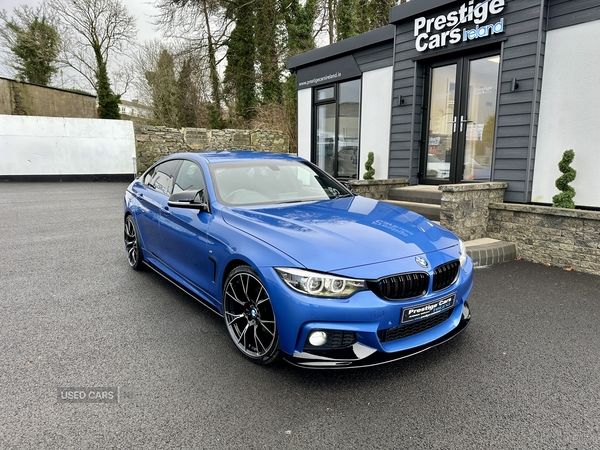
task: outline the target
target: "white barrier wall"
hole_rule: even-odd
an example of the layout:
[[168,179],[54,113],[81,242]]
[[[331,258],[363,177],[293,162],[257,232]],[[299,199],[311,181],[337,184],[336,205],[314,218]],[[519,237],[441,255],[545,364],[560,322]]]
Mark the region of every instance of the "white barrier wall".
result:
[[33,116],[22,116],[0,115],[0,175],[16,176],[31,175],[91,175],[114,174],[134,174],[136,153],[133,125],[131,121],[75,118],[64,118]]
[[575,159],[571,166],[577,171],[576,180],[570,185],[576,190],[575,205],[600,207],[600,178],[598,170],[600,166],[600,159],[598,149],[598,121],[600,117],[600,83],[598,82],[600,70],[600,46],[587,43],[600,34],[600,20],[549,31],[546,40],[536,155],[532,192],[532,202],[552,203],[552,196],[560,193],[554,183],[562,174],[557,167],[563,153],[566,149],[574,149]]

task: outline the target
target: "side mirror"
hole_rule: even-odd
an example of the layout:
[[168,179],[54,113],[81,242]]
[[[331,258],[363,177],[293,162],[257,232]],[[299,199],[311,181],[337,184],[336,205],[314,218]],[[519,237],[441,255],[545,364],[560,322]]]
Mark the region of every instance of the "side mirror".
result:
[[168,205],[171,207],[185,208],[192,209],[198,209],[199,211],[203,211],[208,212],[209,208],[208,204],[204,201],[204,188],[199,190],[188,190],[179,192],[171,195],[168,200]]

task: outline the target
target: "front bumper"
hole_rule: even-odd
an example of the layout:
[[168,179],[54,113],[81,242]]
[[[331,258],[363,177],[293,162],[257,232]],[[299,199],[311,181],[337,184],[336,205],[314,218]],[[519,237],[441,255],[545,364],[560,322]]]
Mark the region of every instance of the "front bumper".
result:
[[[265,270],[263,274],[267,290],[270,294],[276,318],[281,350],[283,358],[295,365],[306,367],[323,368],[372,366],[404,358],[416,354],[447,341],[461,332],[469,324],[470,310],[466,302],[473,284],[473,266],[469,257],[465,263],[460,269],[457,280],[446,288],[434,291],[431,283],[426,295],[404,300],[384,300],[370,290],[358,292],[346,299],[332,300],[314,298],[295,292],[285,285],[273,269]],[[362,279],[376,279],[378,273],[398,273],[416,271],[414,267],[399,267],[397,262],[392,261],[357,269],[356,273],[346,273],[342,275]],[[450,298],[455,299],[452,309],[441,308],[439,312],[419,317],[411,316],[413,312],[421,311],[439,302],[441,307]],[[427,255],[432,268],[450,260],[457,255],[438,253]],[[327,336],[327,344],[315,347],[310,343],[309,338],[315,331],[324,331]],[[406,315],[404,310],[415,308]]]
[[468,303],[465,301],[462,305],[462,311],[458,325],[449,332],[438,338],[425,344],[416,347],[391,353],[384,353],[358,342],[351,346],[343,349],[327,351],[327,355],[310,353],[306,351],[295,351],[293,355],[284,354],[284,359],[288,362],[294,365],[309,368],[334,368],[367,367],[386,363],[406,358],[425,351],[431,348],[444,343],[455,337],[465,329],[469,323],[470,319],[470,311]]

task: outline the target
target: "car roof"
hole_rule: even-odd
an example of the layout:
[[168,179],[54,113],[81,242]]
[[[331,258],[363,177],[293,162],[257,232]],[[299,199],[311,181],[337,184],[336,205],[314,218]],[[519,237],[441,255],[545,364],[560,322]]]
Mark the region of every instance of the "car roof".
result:
[[236,151],[224,150],[222,151],[208,151],[181,153],[170,155],[173,157],[189,157],[203,159],[209,164],[225,162],[231,162],[243,160],[280,160],[301,161],[302,159],[293,154],[276,153],[247,150],[242,150]]

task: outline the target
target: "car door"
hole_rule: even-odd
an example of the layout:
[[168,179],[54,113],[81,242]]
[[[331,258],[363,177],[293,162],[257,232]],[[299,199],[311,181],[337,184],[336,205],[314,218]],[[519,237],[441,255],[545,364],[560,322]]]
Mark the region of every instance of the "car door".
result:
[[136,214],[136,220],[140,233],[143,246],[149,252],[156,256],[160,253],[161,242],[160,241],[159,226],[162,208],[167,205],[167,201],[173,187],[173,175],[180,164],[182,160],[171,160],[157,165],[152,168],[145,174],[140,183],[134,186],[133,193],[139,202],[140,207]]
[[[211,213],[196,209],[172,207],[166,206],[161,210],[160,232],[161,242],[160,257],[163,263],[185,280],[207,295],[213,282],[214,264],[209,258],[208,251],[208,230],[212,217]],[[174,181],[173,193],[189,190],[197,191],[204,189],[205,196],[205,178],[199,165],[189,160],[184,160],[181,165]]]

